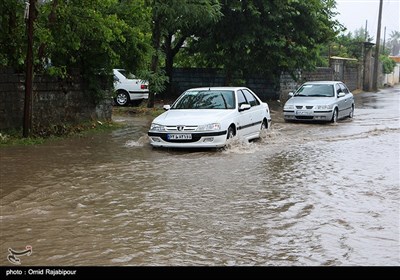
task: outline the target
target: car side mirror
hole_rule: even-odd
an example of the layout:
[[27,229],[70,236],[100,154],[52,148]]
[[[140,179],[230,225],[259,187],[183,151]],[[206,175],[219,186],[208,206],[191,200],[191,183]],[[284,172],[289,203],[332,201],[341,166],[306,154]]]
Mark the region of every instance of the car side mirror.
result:
[[165,105],[164,104],[163,109],[166,111],[170,110],[171,106],[169,105]]
[[338,98],[346,96],[345,95],[345,93],[344,92],[340,92],[339,94],[338,92]]
[[292,98],[294,96],[294,92],[289,92],[288,94],[288,98]]
[[252,107],[251,106],[250,104],[242,104],[241,106],[240,104],[239,111],[239,112],[243,111],[248,110]]

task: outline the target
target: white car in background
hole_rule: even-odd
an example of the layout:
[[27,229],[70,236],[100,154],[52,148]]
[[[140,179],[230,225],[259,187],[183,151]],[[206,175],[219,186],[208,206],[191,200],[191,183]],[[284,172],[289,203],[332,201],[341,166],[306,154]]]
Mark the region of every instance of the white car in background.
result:
[[148,99],[149,90],[148,87],[148,82],[138,79],[132,74],[123,69],[113,69],[114,83],[115,96],[114,97],[115,103],[120,106],[125,106],[131,103],[137,104],[141,103],[144,99]]
[[314,121],[335,122],[339,119],[346,118],[346,117],[353,118],[355,106],[353,95],[345,84],[339,81],[314,81],[304,83],[295,93],[291,92],[287,101],[284,106],[283,114],[286,121]]
[[171,105],[164,105],[165,112],[153,120],[148,134],[151,146],[158,147],[187,148],[216,148],[225,146],[228,139],[237,136],[241,138],[249,140],[259,138],[262,130],[270,127],[271,120],[269,107],[267,103],[261,101],[257,95],[246,87],[213,87],[209,88],[196,88],[187,90]]

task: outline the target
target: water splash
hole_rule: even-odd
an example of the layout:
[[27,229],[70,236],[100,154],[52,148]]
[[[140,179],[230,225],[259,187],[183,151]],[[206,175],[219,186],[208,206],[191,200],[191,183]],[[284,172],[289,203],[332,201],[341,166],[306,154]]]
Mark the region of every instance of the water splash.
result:
[[255,143],[250,142],[243,138],[238,137],[234,137],[232,138],[227,140],[227,143],[223,150],[224,153],[245,154],[254,153],[257,149],[256,150],[256,145],[253,144]]
[[148,136],[146,135],[144,135],[139,138],[139,139],[135,141],[136,140],[128,140],[125,144],[124,146],[127,147],[143,147],[148,145],[149,143]]

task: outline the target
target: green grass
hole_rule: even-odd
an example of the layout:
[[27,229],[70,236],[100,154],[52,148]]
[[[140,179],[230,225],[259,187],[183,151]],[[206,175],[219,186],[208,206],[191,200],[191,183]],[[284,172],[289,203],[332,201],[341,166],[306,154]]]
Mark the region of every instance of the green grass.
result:
[[113,115],[130,115],[130,116],[134,115],[141,116],[139,115],[144,115],[156,117],[162,113],[166,111],[165,110],[161,108],[157,108],[137,107],[114,107],[113,110]]
[[[58,139],[62,139],[73,136],[83,136],[89,133],[114,130],[125,126],[124,124],[112,122],[91,121],[91,122],[76,124],[61,124],[53,125],[50,127],[35,127],[31,136],[27,138],[22,138],[22,129],[18,130],[10,130],[0,131],[0,148],[5,147],[21,145],[25,146],[32,145],[38,145],[50,141],[54,141]],[[113,107],[113,115],[119,115],[121,116],[125,115],[144,116],[144,115],[156,117],[165,111],[160,106],[153,108],[148,108],[144,106],[140,106],[138,107]]]
[[89,133],[98,132],[109,131],[125,126],[122,124],[112,122],[108,122],[92,121],[94,122],[89,122],[77,124],[67,124],[55,125],[49,128],[35,129],[31,136],[26,138],[22,137],[22,130],[14,130],[0,131],[0,147],[18,146],[20,145],[25,146],[42,144],[49,141],[53,141],[59,139],[63,139],[68,137],[77,136],[83,136]]

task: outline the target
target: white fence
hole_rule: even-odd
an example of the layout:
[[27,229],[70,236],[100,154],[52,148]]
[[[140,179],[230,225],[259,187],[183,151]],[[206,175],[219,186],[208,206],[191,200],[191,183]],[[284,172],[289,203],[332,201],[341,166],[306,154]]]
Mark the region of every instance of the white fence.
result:
[[399,83],[400,77],[400,63],[397,63],[397,64],[394,69],[392,73],[384,75],[384,79],[383,84],[385,85],[392,86]]

